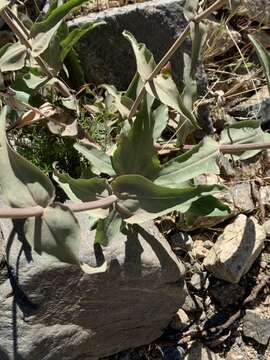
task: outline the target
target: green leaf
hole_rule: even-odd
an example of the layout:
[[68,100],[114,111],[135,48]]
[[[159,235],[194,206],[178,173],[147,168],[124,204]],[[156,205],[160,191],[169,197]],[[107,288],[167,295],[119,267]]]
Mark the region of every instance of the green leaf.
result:
[[163,131],[166,127],[168,123],[169,117],[169,111],[167,106],[162,104],[160,106],[156,108],[153,112],[154,125],[153,134],[153,140],[156,141],[159,139]]
[[250,35],[248,35],[249,38],[255,49],[260,62],[262,67],[263,67],[265,77],[267,82],[269,94],[270,94],[270,56],[268,52],[263,46],[254,36]]
[[184,16],[187,21],[191,21],[194,16],[198,13],[199,0],[186,0],[184,8]]
[[64,40],[62,40],[60,44],[62,48],[61,57],[61,61],[63,61],[68,53],[85,34],[91,30],[99,26],[106,24],[106,22],[104,21],[93,21],[95,22],[90,22],[86,23],[71,31],[68,35]]
[[1,190],[7,202],[13,207],[24,208],[38,205],[45,207],[51,202],[54,196],[54,187],[50,180],[36,167],[15,152],[10,146],[7,141],[5,128],[6,122],[6,107],[1,111],[0,118],[0,182]]
[[25,229],[25,237],[36,252],[41,255],[45,253],[60,261],[73,264],[79,264],[80,236],[80,228],[77,219],[69,208],[61,204],[53,204],[45,209],[42,218],[28,218]]
[[138,43],[134,36],[129,32],[124,30],[123,35],[130,43],[133,49],[135,55],[137,66],[137,70],[143,81],[146,81],[150,75],[153,71],[156,65],[153,55],[143,43]]
[[198,127],[196,118],[192,112],[185,106],[177,88],[171,76],[163,74],[158,74],[153,80],[149,81],[146,85],[146,89],[148,93],[157,99],[162,103],[170,107],[176,111],[184,115],[187,119],[194,127]]
[[115,176],[115,172],[113,168],[111,163],[111,159],[107,154],[102,151],[95,148],[89,144],[77,143],[75,144],[74,145],[75,149],[81,153],[89,161],[91,165],[91,169],[95,174],[99,175],[102,173],[107,174],[111,176]]
[[53,204],[44,210],[42,217],[30,218],[26,221],[25,228],[25,237],[35,251],[42,256],[44,253],[50,256],[53,262],[58,261],[80,266],[83,271],[87,273],[94,273],[106,271],[106,263],[96,268],[92,268],[88,265],[80,262],[80,252],[81,236],[80,227],[78,221],[71,210],[63,204]]
[[119,93],[113,85],[111,85],[104,84],[100,86],[105,89],[108,93],[108,94],[112,96],[114,100],[114,104],[116,108],[119,112],[123,118],[127,118],[129,114],[129,112],[132,106],[133,102],[131,99],[130,99],[125,95],[120,92]]
[[68,0],[68,1],[61,5],[53,9],[45,19],[46,20],[40,21],[42,22],[37,22],[32,26],[31,31],[31,36],[34,37],[38,34],[41,33],[45,33],[47,32],[61,22],[68,13],[73,10],[77,7],[81,5],[88,0]]
[[219,144],[210,138],[206,136],[199,144],[195,146],[190,150],[183,154],[171,160],[165,164],[159,172],[157,177],[154,182],[158,185],[166,186],[171,187],[178,187],[182,183],[194,178],[202,174],[219,174],[219,168],[217,164],[217,160],[219,155]]
[[143,85],[143,82],[138,72],[137,71],[133,78],[127,90],[125,95],[129,98],[133,100],[134,102],[137,97]]
[[[77,202],[85,202],[97,200],[101,196],[107,196],[108,194],[106,188],[106,180],[101,178],[95,177],[88,179],[83,179],[81,178],[77,179],[71,178],[68,174],[64,173],[59,173],[55,168],[54,171],[53,178],[60,186],[72,201]],[[105,218],[108,214],[108,209],[103,209],[98,209],[88,211],[89,215],[100,218]]]
[[69,75],[69,82],[70,82],[73,89],[79,90],[81,86],[82,86],[86,83],[85,78],[84,72],[81,63],[80,58],[77,52],[73,49],[71,49],[69,53],[67,55],[65,59],[65,66],[67,67]]
[[136,175],[124,175],[116,178],[112,183],[113,191],[119,199],[118,205],[130,213],[130,217],[124,220],[129,223],[142,223],[175,210],[182,212],[186,212],[194,201],[197,201],[200,197],[224,190],[223,187],[216,185],[209,186],[205,185],[201,185],[194,187],[189,187],[180,189],[174,188],[169,188],[157,185],[142,176]]
[[32,50],[31,55],[34,57],[41,55],[44,51],[48,49],[51,41],[52,40],[61,24],[61,22],[45,32],[40,32],[35,35],[36,36],[31,39]]
[[153,135],[154,125],[153,118],[148,112],[147,100],[146,97],[137,115],[133,125],[128,134],[122,133],[120,136],[117,148],[113,155],[112,161],[113,167],[117,175],[130,174],[139,174],[150,178],[154,178],[159,168],[159,162],[153,144]]
[[55,34],[61,24],[62,21],[68,13],[88,0],[70,0],[65,3],[53,9],[43,21],[34,23],[31,28],[32,48],[32,54],[34,57],[38,56],[42,53],[47,49],[52,38]]
[[119,214],[114,208],[105,219],[100,219],[97,226],[95,238],[95,243],[97,243],[103,246],[107,246],[112,239],[120,233],[122,223],[122,219]]
[[185,214],[185,218],[187,225],[192,225],[198,218],[203,217],[225,217],[229,215],[230,214],[230,210],[228,206],[224,204],[214,197],[210,195],[206,196],[204,196],[192,203],[191,207],[189,209]]
[[[220,144],[237,144],[258,143],[263,143],[269,141],[268,134],[264,133],[261,128],[259,121],[255,120],[243,120],[245,121],[240,121],[224,128],[221,133],[220,140]],[[239,151],[238,153],[234,153],[232,156],[236,159],[244,160],[254,156],[262,150],[248,150],[246,151]]]
[[10,4],[10,0],[0,0],[0,11],[4,9],[4,8]]
[[18,42],[10,44],[8,44],[4,45],[0,50],[0,72],[14,71],[19,70],[25,66],[26,57],[27,53],[27,50],[25,46]]

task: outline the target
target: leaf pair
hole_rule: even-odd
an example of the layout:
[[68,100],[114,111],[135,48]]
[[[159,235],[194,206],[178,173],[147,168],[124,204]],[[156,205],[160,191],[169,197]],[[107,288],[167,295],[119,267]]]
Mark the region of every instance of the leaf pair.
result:
[[[26,223],[25,233],[26,237],[33,249],[41,255],[46,252],[52,259],[78,265],[87,273],[91,273],[98,270],[97,268],[92,269],[86,264],[82,264],[79,257],[80,245],[80,228],[77,220],[71,210],[61,204],[53,203],[54,195],[54,187],[50,180],[36,167],[15,152],[10,146],[6,138],[6,107],[1,111],[0,118],[0,181],[1,191],[5,199],[10,206],[16,208],[20,208],[41,206],[44,210],[42,217],[29,218]],[[104,266],[98,269],[104,271]],[[101,184],[97,184],[100,190]]]

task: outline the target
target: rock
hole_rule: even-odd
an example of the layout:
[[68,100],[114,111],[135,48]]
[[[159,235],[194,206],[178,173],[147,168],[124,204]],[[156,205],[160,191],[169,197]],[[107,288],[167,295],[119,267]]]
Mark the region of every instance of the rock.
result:
[[267,26],[270,26],[270,7],[269,0],[241,0],[241,1],[244,6],[245,7],[247,16],[249,16],[252,20],[256,20],[257,21],[261,24],[263,24]]
[[270,219],[268,219],[264,222],[263,227],[267,237],[270,237]]
[[170,327],[176,330],[182,331],[186,329],[190,324],[190,320],[188,316],[184,310],[183,309],[179,309],[173,318],[170,324]]
[[192,250],[193,245],[193,241],[191,236],[186,233],[182,232],[177,232],[179,233],[176,233],[171,236],[169,241],[173,249],[176,250],[182,249],[183,250],[188,251]]
[[264,245],[265,235],[263,227],[258,224],[256,220],[252,218],[248,218],[241,213],[232,223],[226,226],[222,235],[220,235],[214,246],[209,252],[203,263],[207,270],[211,272],[216,277],[232,283],[238,283],[242,276],[247,273],[253,263],[260,253]]
[[[122,233],[113,239],[109,246],[102,250],[108,262],[108,268],[105,273],[88,275],[83,273],[78,266],[57,262],[53,262],[45,255],[41,256],[31,250],[24,237],[22,230],[22,221],[16,221],[14,228],[9,220],[1,220],[1,229],[4,233],[6,254],[10,271],[1,277],[0,290],[0,359],[16,360],[20,359],[47,360],[64,359],[73,360],[77,359],[94,360],[130,348],[149,343],[160,336],[184,301],[185,295],[183,275],[184,271],[183,266],[172,252],[169,245],[153,224],[135,227],[135,232],[126,236]],[[93,250],[94,235],[88,231],[87,214],[80,214],[82,233],[81,258],[93,266],[101,258],[100,249]]]
[[185,312],[193,314],[192,313],[200,312],[204,309],[202,301],[200,297],[196,295],[193,295],[192,297],[188,294],[185,299],[185,301],[183,305],[182,304],[182,308]]
[[221,360],[220,356],[217,354],[216,354],[206,347],[200,343],[198,342],[193,342],[187,354],[184,358],[184,360]]
[[243,334],[248,337],[252,338],[258,342],[259,343],[265,345],[267,345],[268,342],[270,337],[270,318],[267,318],[263,316],[258,312],[254,310],[246,310],[246,314],[243,319]]
[[197,290],[201,290],[205,282],[207,276],[207,272],[200,272],[202,273],[197,273],[193,274],[190,281],[190,285],[195,289]]
[[185,350],[185,349],[180,346],[163,346],[161,349],[163,356],[162,358],[165,360],[182,360],[184,357],[186,351]]
[[202,240],[195,240],[194,245],[192,251],[193,256],[197,259],[200,260],[202,260],[208,255],[209,251],[204,245],[204,241]]
[[[105,20],[106,24],[87,33],[79,42],[76,48],[78,52],[85,71],[86,77],[88,82],[97,84],[108,83],[116,86],[118,90],[126,90],[136,71],[136,64],[134,55],[130,44],[122,35],[123,30],[127,30],[133,34],[138,42],[145,43],[148,48],[153,52],[156,62],[160,60],[185,27],[186,23],[183,14],[183,7],[186,0],[154,0],[148,2],[110,9],[101,12],[79,17],[69,22],[69,27],[74,28],[91,21],[100,20]],[[182,77],[183,63],[183,52],[190,52],[190,41],[186,41],[171,59],[173,76],[178,85],[181,81]]]
[[209,287],[209,294],[212,300],[218,305],[223,308],[227,307],[231,305],[236,304],[242,301],[245,297],[245,288],[237,284],[229,284],[224,282],[224,283],[219,281],[218,283],[214,285]]

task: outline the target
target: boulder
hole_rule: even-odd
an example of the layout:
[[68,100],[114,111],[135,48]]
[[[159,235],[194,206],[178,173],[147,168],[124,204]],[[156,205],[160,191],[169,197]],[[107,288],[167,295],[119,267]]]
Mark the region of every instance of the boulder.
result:
[[264,245],[264,241],[266,236],[265,232],[262,226],[258,224],[256,220],[241,214],[240,213],[233,222],[225,227],[223,234],[222,233],[208,254],[203,263],[207,270],[211,272],[216,278],[222,279],[231,283],[238,283],[242,276],[247,273],[250,268],[260,253]]
[[0,220],[1,228],[4,238],[0,246],[5,248],[6,267],[0,271],[0,360],[26,359],[41,360],[76,360],[81,359],[88,360],[97,359],[133,347],[149,343],[160,336],[185,299],[184,281],[183,277],[184,271],[183,266],[172,252],[167,242],[152,223],[144,226],[136,226],[125,234],[121,233],[103,250],[94,246],[94,234],[88,230],[86,214],[79,217],[82,231],[81,259],[93,266],[105,257],[108,263],[107,272],[97,274],[85,274],[77,266],[53,261],[45,255],[40,256],[31,249],[24,237],[22,220],[17,220],[13,223],[9,220]]
[[[183,13],[183,7],[186,0],[154,0],[140,4],[136,4],[110,9],[96,13],[91,13],[86,16],[81,16],[70,21],[69,25],[72,29],[91,21],[100,20],[106,21],[106,25],[101,26],[86,34],[79,42],[76,48],[79,54],[85,73],[88,82],[97,84],[108,83],[116,86],[118,90],[126,90],[136,71],[136,63],[132,48],[128,41],[122,35],[123,30],[127,30],[133,34],[138,42],[144,43],[153,53],[156,61],[160,60],[185,27],[186,23]],[[183,67],[183,51],[190,51],[190,42],[186,40],[179,50],[174,55],[171,60],[173,71],[173,76],[177,83],[181,83]]]

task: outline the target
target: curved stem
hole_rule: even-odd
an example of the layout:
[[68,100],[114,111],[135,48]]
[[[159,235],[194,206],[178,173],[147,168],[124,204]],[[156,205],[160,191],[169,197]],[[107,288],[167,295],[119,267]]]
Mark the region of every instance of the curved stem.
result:
[[[45,208],[38,206],[23,208],[0,208],[0,218],[23,219],[30,217],[39,217],[43,215]],[[74,212],[78,212],[82,211],[91,210],[99,208],[106,208],[116,202],[118,198],[114,195],[94,201],[82,203],[64,204],[67,207]]]

